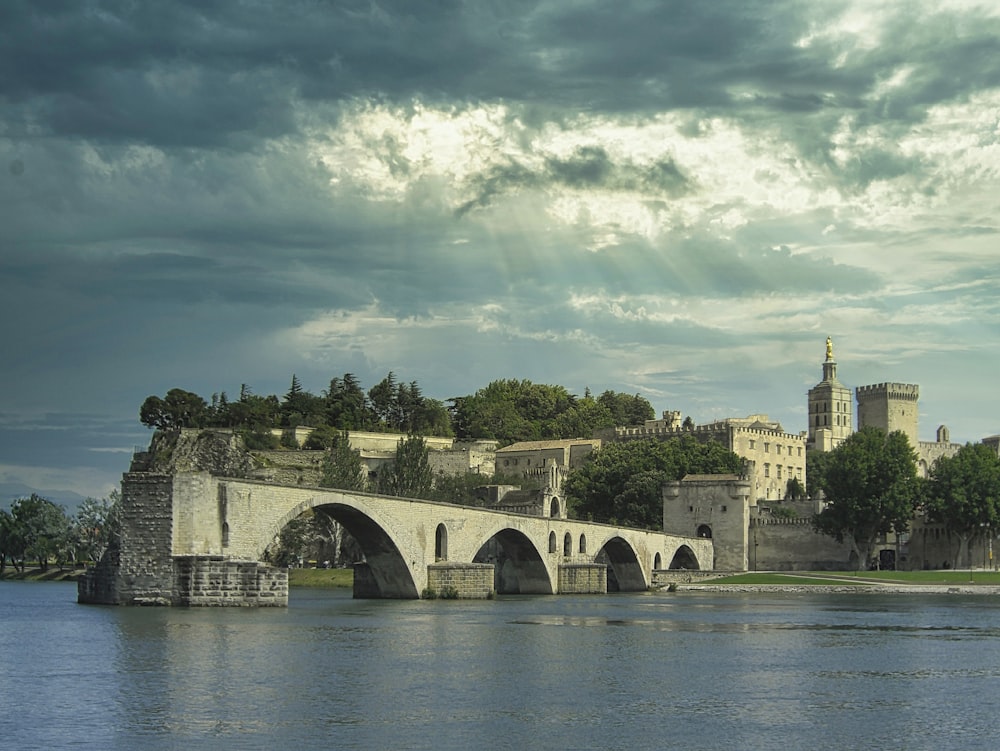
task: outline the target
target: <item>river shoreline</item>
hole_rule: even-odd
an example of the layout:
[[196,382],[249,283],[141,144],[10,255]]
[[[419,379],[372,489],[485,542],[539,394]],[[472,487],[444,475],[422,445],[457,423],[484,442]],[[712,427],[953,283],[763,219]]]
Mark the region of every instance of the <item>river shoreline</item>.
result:
[[[876,595],[897,594],[1000,595],[1000,586],[993,585],[959,584],[932,585],[914,584],[890,584],[873,583],[867,584],[796,585],[790,584],[677,584],[671,591],[675,593],[698,593],[702,592],[721,593],[778,593],[797,594],[801,593],[818,594],[871,594]],[[666,591],[669,587],[663,587],[660,591]]]

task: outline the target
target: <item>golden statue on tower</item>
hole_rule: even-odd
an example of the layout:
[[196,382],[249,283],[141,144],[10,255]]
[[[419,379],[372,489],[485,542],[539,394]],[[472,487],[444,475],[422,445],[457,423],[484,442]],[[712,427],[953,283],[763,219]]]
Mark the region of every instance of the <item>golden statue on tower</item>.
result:
[[833,350],[832,339],[828,336],[826,340],[826,361],[833,361]]

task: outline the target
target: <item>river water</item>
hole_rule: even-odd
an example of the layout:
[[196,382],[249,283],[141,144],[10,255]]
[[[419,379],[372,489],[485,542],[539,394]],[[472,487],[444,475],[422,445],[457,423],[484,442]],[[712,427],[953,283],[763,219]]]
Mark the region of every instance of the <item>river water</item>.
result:
[[292,749],[786,749],[994,749],[1000,747],[1000,601],[990,596],[920,595],[644,593],[601,596],[502,597],[492,601],[360,601],[339,590],[293,589],[288,609],[214,609],[122,608],[76,605],[73,584],[0,582],[0,744],[7,749]]

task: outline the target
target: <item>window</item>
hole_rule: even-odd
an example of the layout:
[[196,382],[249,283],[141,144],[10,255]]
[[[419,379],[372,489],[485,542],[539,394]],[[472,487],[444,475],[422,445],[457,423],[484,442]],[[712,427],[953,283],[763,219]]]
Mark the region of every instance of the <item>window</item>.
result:
[[765,462],[764,467],[764,477],[766,478],[770,477],[770,464]]
[[727,512],[727,507],[726,505],[722,505],[720,510],[723,513]]
[[765,442],[764,445],[764,451],[765,453],[769,453],[770,448],[770,444],[767,442]]
[[749,447],[750,451],[755,449],[755,440],[750,438],[749,443]]
[[776,465],[776,476],[779,481],[782,477],[782,465]]

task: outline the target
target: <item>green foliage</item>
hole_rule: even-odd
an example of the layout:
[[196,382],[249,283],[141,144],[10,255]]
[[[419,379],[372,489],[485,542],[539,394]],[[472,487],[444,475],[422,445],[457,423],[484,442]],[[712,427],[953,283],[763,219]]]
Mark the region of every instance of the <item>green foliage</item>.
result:
[[815,450],[809,450],[806,455],[806,475],[809,481],[810,495],[815,498],[819,496],[820,492],[827,494],[826,483],[827,470],[832,459],[833,452],[827,452]]
[[279,441],[279,445],[283,448],[292,450],[296,450],[300,448],[296,437],[296,432],[295,428],[287,428],[282,431]]
[[112,492],[108,498],[101,499],[87,498],[80,505],[74,519],[74,528],[78,539],[77,552],[78,559],[90,561],[98,561],[112,542],[118,538],[121,523],[120,514],[120,494],[117,490]]
[[690,435],[663,441],[650,439],[608,444],[591,454],[584,465],[569,474],[564,485],[572,517],[650,529],[659,529],[662,525],[662,488],[665,482],[682,479],[687,474],[735,473],[740,471],[741,462],[738,456],[717,442],[702,443]]
[[969,542],[977,538],[984,538],[1000,528],[1000,459],[993,450],[983,444],[966,444],[953,456],[939,458],[932,467],[926,487],[925,507],[929,521],[942,524],[961,541],[954,560],[961,560],[963,544],[967,554]]
[[[505,445],[518,441],[567,438],[592,437],[596,431],[621,425],[640,424],[654,415],[652,406],[644,397],[607,391],[595,398],[587,391],[581,399],[569,393],[564,387],[511,379],[495,381],[472,395],[452,398],[450,407],[435,399],[425,397],[416,381],[400,382],[391,370],[383,380],[365,392],[357,378],[349,373],[331,380],[322,397],[309,393],[294,373],[284,397],[255,395],[249,385],[241,384],[239,400],[231,401],[224,392],[211,395],[211,405],[195,393],[172,388],[164,398],[148,396],[140,408],[140,421],[152,429],[224,427],[261,435],[273,428],[294,428],[300,426],[331,430],[363,430],[472,439],[494,439]],[[319,439],[329,440],[330,432],[320,433],[309,448],[328,448]],[[270,441],[259,437],[249,438],[253,448],[269,448]],[[291,447],[291,433],[283,433],[283,444]]]
[[318,509],[307,511],[287,524],[280,532],[276,541],[265,550],[264,558],[272,564],[280,566],[295,565],[301,561],[316,560],[321,555],[335,547],[338,541],[338,529],[335,521],[327,514]]
[[321,467],[322,475],[320,482],[320,486],[350,490],[364,491],[366,486],[366,476],[365,467],[360,456],[360,452],[351,448],[347,431],[343,431],[334,435],[328,452],[324,457]]
[[271,433],[270,429],[264,428],[245,430],[240,433],[244,443],[245,448],[252,451],[259,451],[274,450],[280,447],[280,442],[279,438]]
[[312,430],[304,442],[302,448],[306,450],[329,450],[332,446],[342,431],[329,425],[323,425]]
[[12,503],[9,518],[4,520],[5,525],[10,525],[4,542],[8,547],[6,553],[16,566],[26,560],[36,560],[42,569],[47,568],[49,560],[54,558],[59,563],[72,559],[73,541],[71,523],[63,509],[45,498],[33,494],[28,498],[17,499]]
[[825,469],[824,482],[828,505],[814,520],[815,529],[841,542],[848,540],[852,543],[858,556],[858,567],[867,565],[876,538],[891,532],[902,533],[907,530],[920,496],[920,488],[916,473],[916,456],[905,435],[899,430],[888,435],[876,428],[866,427],[850,436],[831,453]]
[[457,437],[473,439],[495,439],[504,444],[524,441],[592,436],[595,430],[620,425],[640,423],[653,416],[652,406],[643,397],[604,392],[596,400],[588,393],[580,400],[561,386],[535,384],[527,380],[497,380],[470,396],[452,398],[452,423]]
[[499,474],[491,475],[484,475],[466,472],[459,474],[446,474],[435,476],[432,490],[427,499],[445,503],[479,507],[486,505],[484,498],[478,491],[485,486],[494,485],[504,485],[517,486],[523,489],[534,488],[538,483],[522,476],[511,476]]
[[433,484],[433,474],[428,461],[428,451],[425,441],[420,436],[410,436],[398,442],[395,457],[391,465],[379,471],[376,484],[376,492],[386,495],[426,499],[430,497]]
[[162,429],[204,427],[208,414],[208,405],[199,395],[175,387],[168,391],[164,399],[154,396],[147,397],[140,409],[140,422],[148,427]]
[[786,491],[784,500],[795,501],[806,498],[806,494],[805,489],[801,482],[796,476],[788,480],[786,486]]

